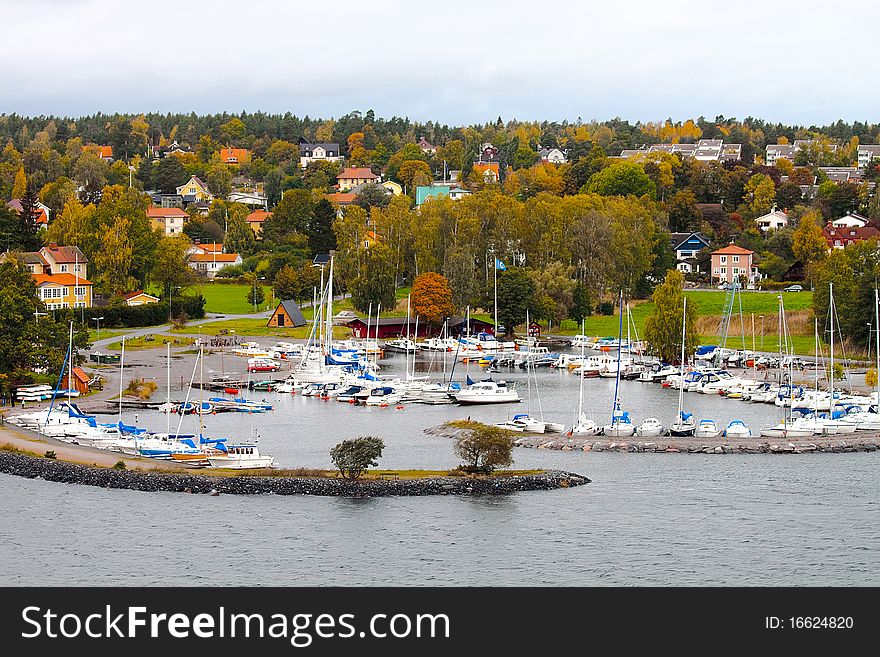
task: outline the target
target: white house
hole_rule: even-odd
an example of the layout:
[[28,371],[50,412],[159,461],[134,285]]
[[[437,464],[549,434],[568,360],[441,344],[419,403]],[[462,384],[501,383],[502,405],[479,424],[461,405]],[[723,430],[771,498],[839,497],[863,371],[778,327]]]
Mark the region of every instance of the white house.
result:
[[316,143],[300,142],[300,162],[302,168],[306,168],[308,164],[314,161],[322,161],[335,162],[343,160],[338,143]]
[[540,148],[538,151],[542,162],[546,162],[554,164],[562,164],[567,162],[567,157],[565,152],[557,148]]
[[868,218],[853,212],[851,212],[846,215],[838,219],[836,219],[830,222],[833,227],[838,228],[863,228],[867,224],[869,220]]
[[194,270],[210,279],[215,278],[217,272],[227,266],[241,265],[243,261],[239,254],[214,253],[195,253],[189,256],[188,264]]
[[770,212],[756,219],[756,222],[759,228],[763,231],[775,230],[786,227],[788,224],[788,218],[786,213],[778,210],[775,205]]
[[859,145],[857,151],[858,165],[860,168],[864,168],[874,160],[880,158],[880,145]]

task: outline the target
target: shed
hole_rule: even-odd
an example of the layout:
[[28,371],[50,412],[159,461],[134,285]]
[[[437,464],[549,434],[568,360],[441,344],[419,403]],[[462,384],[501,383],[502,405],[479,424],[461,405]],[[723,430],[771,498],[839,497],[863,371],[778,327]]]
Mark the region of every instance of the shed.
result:
[[75,366],[72,371],[72,385],[81,395],[89,393],[90,388],[89,383],[90,379],[89,375],[84,372],[80,367]]
[[281,328],[288,327],[297,327],[306,325],[306,321],[297,303],[293,300],[284,300],[279,303],[269,320],[267,324],[268,327],[277,327]]

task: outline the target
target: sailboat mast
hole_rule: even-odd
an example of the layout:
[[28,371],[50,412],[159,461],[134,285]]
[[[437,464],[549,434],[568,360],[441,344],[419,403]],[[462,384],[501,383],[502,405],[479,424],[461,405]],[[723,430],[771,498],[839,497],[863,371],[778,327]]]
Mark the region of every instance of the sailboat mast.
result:
[[815,373],[815,377],[814,410],[813,408],[814,418],[818,415],[818,404],[819,382],[819,361],[820,363],[819,353],[818,318],[814,318],[814,332],[816,360]]
[[830,347],[830,363],[829,388],[830,392],[829,413],[829,419],[834,419],[833,415],[834,411],[834,378],[835,374],[834,369],[834,324],[836,312],[834,308],[833,289],[833,282],[829,282],[829,310],[831,318]]
[[616,374],[614,398],[612,409],[612,417],[611,421],[613,426],[615,418],[615,411],[617,407],[620,377],[621,344],[622,336],[623,310],[623,291],[621,288],[619,300],[619,330],[617,356],[617,370]]
[[70,322],[69,338],[68,361],[68,404],[72,404],[72,394],[71,390],[72,386],[72,376],[74,363],[72,347],[73,343],[73,319]]
[[875,404],[880,404],[880,322],[880,297],[878,294],[878,289],[875,287],[875,314],[876,348],[876,367],[875,371],[877,374],[877,389],[876,393]]
[[581,370],[580,374],[579,397],[578,415],[575,424],[580,423],[580,420],[583,413],[583,391],[584,373],[583,368],[585,363],[584,361],[585,353],[584,320],[582,317],[581,336],[581,345],[580,366]]
[[171,386],[170,363],[170,342],[166,342],[166,379],[167,386],[166,409],[166,433],[170,433],[171,394]]
[[[528,412],[528,413],[531,418],[531,375],[530,371],[532,354],[528,353],[525,359],[527,379]],[[530,325],[528,308],[526,314],[527,340],[529,336],[528,329]],[[529,350],[531,353],[531,345],[529,342]]]
[[200,376],[200,384],[199,405],[197,411],[199,422],[199,443],[201,444],[203,429],[202,415],[203,407],[204,380],[203,373],[203,347],[200,340],[199,358]]
[[125,336],[123,334],[122,339],[120,367],[119,399],[118,408],[118,422],[121,423],[122,419],[122,410],[123,380],[125,348]]
[[412,294],[408,294],[407,299],[406,329],[406,339],[404,343],[405,364],[406,376],[408,379],[410,375],[409,362],[409,352],[410,330],[411,295]]
[[683,296],[682,336],[681,352],[679,396],[678,405],[678,410],[676,422],[681,422],[682,416],[683,397],[684,387],[685,352],[686,311],[687,303],[687,296]]

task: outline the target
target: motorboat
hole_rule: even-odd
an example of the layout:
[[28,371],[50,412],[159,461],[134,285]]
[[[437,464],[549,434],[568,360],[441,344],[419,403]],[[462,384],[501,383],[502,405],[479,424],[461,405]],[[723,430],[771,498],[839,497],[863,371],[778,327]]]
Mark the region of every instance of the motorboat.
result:
[[670,425],[669,432],[671,436],[680,437],[690,437],[695,435],[696,429],[696,423],[691,413],[679,411],[677,419]]
[[587,418],[585,414],[581,413],[576,423],[568,433],[571,436],[590,436],[597,435],[600,429],[599,425],[594,420]]
[[635,434],[641,437],[655,437],[663,435],[665,429],[659,419],[655,418],[647,418],[637,427]]
[[450,394],[458,403],[463,404],[509,403],[521,401],[518,391],[512,386],[508,386],[506,381],[496,381],[490,379],[476,382],[464,389]]
[[402,397],[402,393],[389,386],[383,386],[381,387],[373,388],[365,401],[366,406],[376,406],[383,407],[395,404],[400,401]]
[[418,347],[414,341],[408,338],[397,338],[385,341],[385,350],[390,352],[403,353],[413,353],[418,351]]
[[526,413],[514,415],[513,419],[507,421],[498,425],[507,428],[512,428],[527,432],[545,434],[545,424]]
[[577,334],[572,338],[571,343],[571,347],[575,348],[579,348],[583,347],[588,349],[592,349],[595,345],[598,338],[589,336],[582,334]]
[[716,422],[711,419],[704,419],[699,421],[694,434],[695,438],[710,439],[720,436],[722,432],[718,427]]
[[354,403],[357,401],[355,395],[364,390],[364,386],[358,385],[352,385],[347,388],[339,392],[336,396],[336,401],[346,403]]
[[239,445],[230,445],[225,447],[225,453],[221,455],[212,455],[208,456],[208,460],[211,466],[219,468],[238,469],[246,469],[269,468],[276,466],[273,456],[261,455],[256,445],[250,444],[241,444]]
[[752,433],[742,420],[733,420],[728,425],[723,435],[728,438],[748,438],[752,437]]
[[605,436],[618,437],[628,437],[633,435],[635,431],[635,427],[627,411],[620,413],[618,404],[618,409],[613,416],[611,424],[603,426],[603,433]]

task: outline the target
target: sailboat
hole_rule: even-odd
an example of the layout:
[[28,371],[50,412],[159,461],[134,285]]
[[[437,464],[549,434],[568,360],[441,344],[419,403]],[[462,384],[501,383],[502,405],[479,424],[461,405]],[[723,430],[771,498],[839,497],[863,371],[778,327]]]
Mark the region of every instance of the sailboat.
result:
[[[584,392],[584,376],[579,375],[579,399],[578,410],[575,422],[567,435],[590,436],[595,435],[599,432],[599,427],[597,423],[591,419],[587,418],[583,410]],[[580,340],[580,347],[581,351],[580,358],[581,366],[584,361],[586,340]],[[584,334],[584,321],[582,320],[581,334]]]
[[607,436],[622,437],[632,436],[635,430],[634,426],[628,412],[622,411],[618,394],[619,393],[621,352],[622,328],[623,316],[624,312],[623,305],[623,292],[621,289],[620,296],[620,305],[619,334],[617,344],[617,362],[614,397],[612,412],[611,423],[603,427],[603,434]]
[[[880,412],[877,411],[880,406],[880,375],[878,375],[876,387],[869,410],[846,415],[846,416],[840,419],[847,424],[854,424],[858,430],[875,431],[880,430]],[[875,332],[876,340],[876,357],[875,372],[880,373],[880,297],[876,288],[875,290],[875,326],[877,327]]]
[[678,407],[675,421],[671,425],[669,431],[670,435],[678,437],[685,437],[694,436],[696,429],[696,425],[692,415],[683,411],[683,405],[684,381],[686,334],[686,327],[687,297],[683,296],[683,303],[682,330],[681,355],[680,374],[682,385],[679,385],[679,394]]

